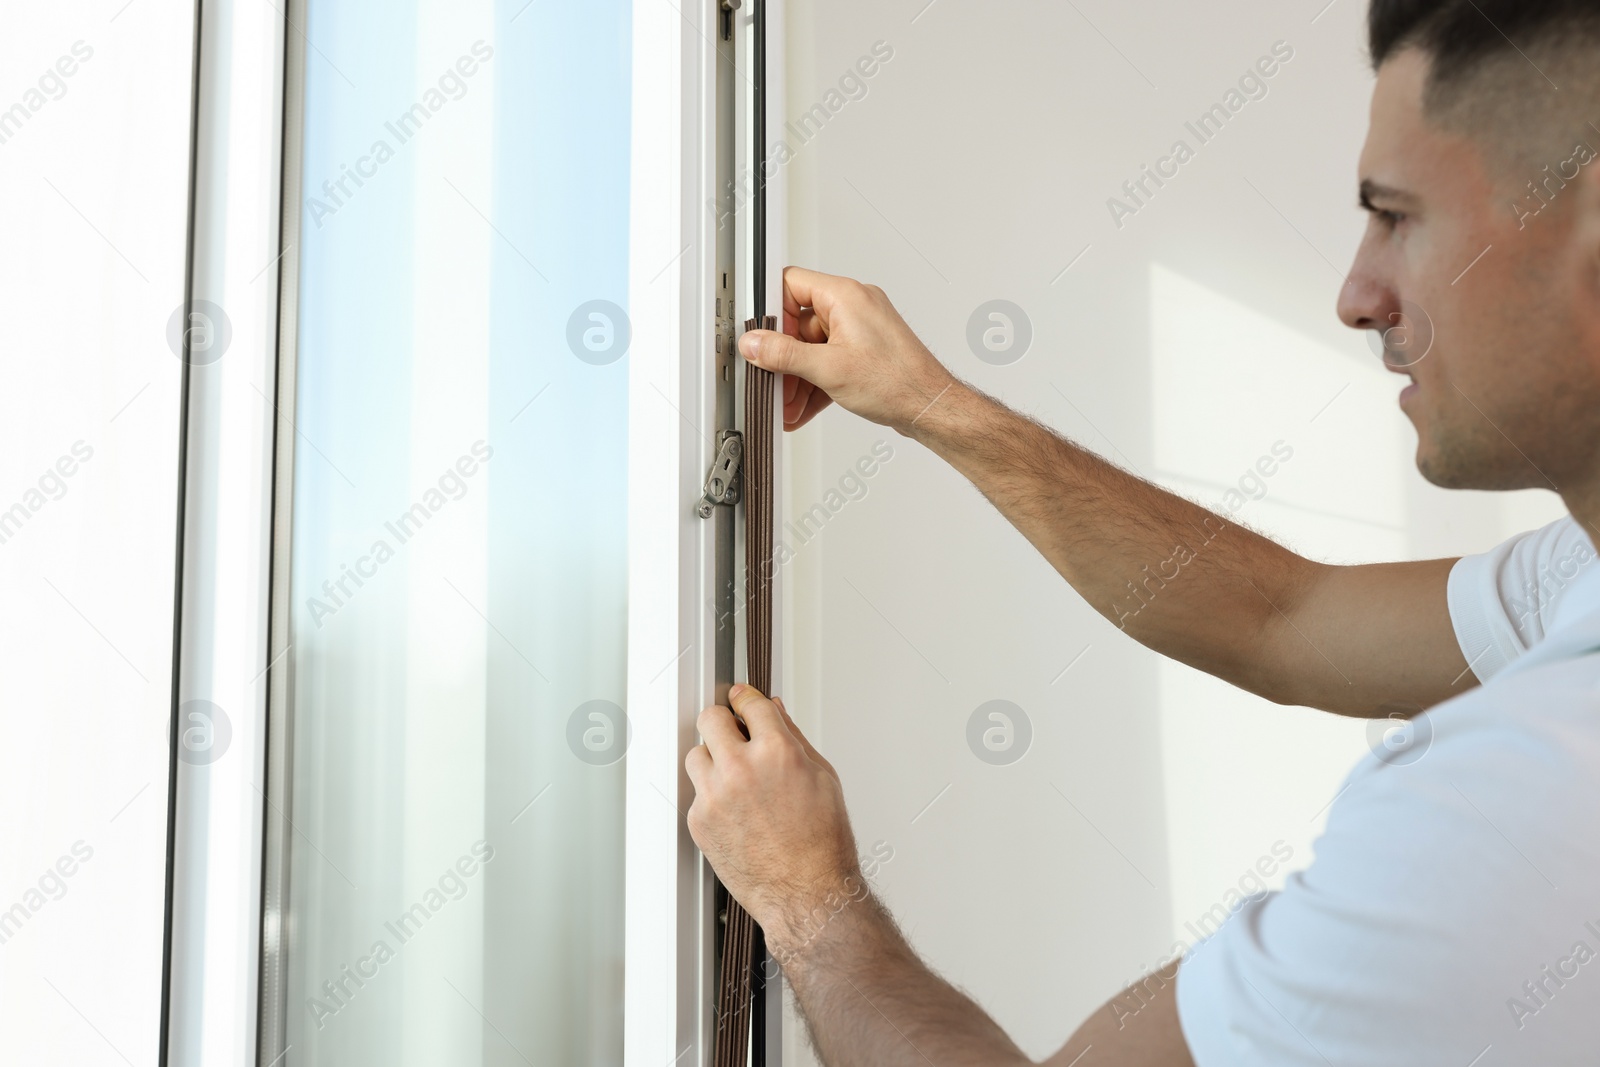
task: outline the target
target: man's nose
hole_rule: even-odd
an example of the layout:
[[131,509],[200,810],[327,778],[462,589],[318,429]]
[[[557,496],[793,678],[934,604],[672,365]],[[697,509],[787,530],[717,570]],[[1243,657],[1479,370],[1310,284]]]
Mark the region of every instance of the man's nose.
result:
[[1384,329],[1395,320],[1393,316],[1401,312],[1400,303],[1392,288],[1359,273],[1352,273],[1340,291],[1337,307],[1339,317],[1345,325],[1357,330]]

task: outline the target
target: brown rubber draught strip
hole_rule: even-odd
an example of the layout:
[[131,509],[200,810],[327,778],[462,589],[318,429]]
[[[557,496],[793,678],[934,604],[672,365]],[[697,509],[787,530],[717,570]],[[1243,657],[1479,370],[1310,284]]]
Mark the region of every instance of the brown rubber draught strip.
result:
[[[746,362],[743,468],[745,484],[743,498],[746,510],[746,579],[745,583],[748,684],[770,698],[772,665],[773,495],[775,392],[775,373]],[[759,1019],[755,1001],[764,995],[765,976],[759,970],[766,954],[762,932],[742,906],[730,896],[727,902],[712,1067],[745,1067],[753,1015]],[[745,331],[777,328],[776,318],[768,315],[760,323],[754,318],[745,321]]]

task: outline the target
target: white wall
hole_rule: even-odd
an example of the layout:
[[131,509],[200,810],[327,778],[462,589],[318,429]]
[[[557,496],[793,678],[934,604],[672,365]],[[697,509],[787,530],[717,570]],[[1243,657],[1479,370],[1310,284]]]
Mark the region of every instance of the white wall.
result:
[[[805,144],[788,131],[792,260],[882,284],[920,336],[958,373],[1097,451],[1210,506],[1279,441],[1293,452],[1237,517],[1320,559],[1352,561],[1462,554],[1560,514],[1552,494],[1449,494],[1423,483],[1411,464],[1415,437],[1367,340],[1338,324],[1333,303],[1364,223],[1353,203],[1371,81],[1364,58],[1361,2],[1237,0],[1230,5],[935,1],[793,0],[789,7],[791,117],[820,102],[835,111]],[[942,973],[974,994],[1033,1056],[1048,1055],[1092,1009],[1153,962],[1279,841],[1304,866],[1326,804],[1365,743],[1363,724],[1268,704],[1142,649],[1091,610],[971,486],[920,446],[835,410],[788,441],[794,514],[819,501],[881,438],[895,453],[811,540],[795,544],[789,636],[797,681],[789,704],[841,772],[863,850],[882,839],[895,849],[877,884],[918,947]],[[1008,367],[979,362],[964,339],[973,309],[996,297],[1021,305],[1033,327],[1031,349]],[[1026,757],[1007,767],[982,763],[966,745],[967,718],[991,698],[1024,708],[1034,735]],[[1185,129],[1281,40],[1294,54],[1208,144]],[[1195,153],[1120,229],[1106,201],[1183,137]],[[855,98],[826,95],[880,39],[894,50]]]
[[[182,331],[194,4],[7,4],[0,8],[0,199],[8,206],[0,254],[0,585],[0,814],[0,1063],[153,1064],[159,1042],[165,886],[181,361],[170,341]],[[242,694],[250,679],[229,679]]]

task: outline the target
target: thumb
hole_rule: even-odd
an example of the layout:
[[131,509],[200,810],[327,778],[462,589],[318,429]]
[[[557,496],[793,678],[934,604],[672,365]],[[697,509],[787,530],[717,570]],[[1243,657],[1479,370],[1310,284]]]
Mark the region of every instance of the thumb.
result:
[[776,373],[793,374],[810,379],[806,371],[813,365],[813,350],[824,346],[805,343],[782,332],[767,330],[752,330],[742,335],[739,340],[739,348],[742,355],[757,366]]
[[753,687],[746,684],[736,684],[730,688],[728,695],[730,708],[743,719],[749,731],[750,739],[754,741],[758,734],[774,731],[787,731],[783,716],[772,701]]

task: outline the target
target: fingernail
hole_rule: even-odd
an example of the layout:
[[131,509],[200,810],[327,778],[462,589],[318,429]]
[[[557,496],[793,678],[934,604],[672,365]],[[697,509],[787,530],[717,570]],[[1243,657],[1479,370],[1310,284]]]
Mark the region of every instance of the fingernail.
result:
[[747,687],[742,684],[735,684],[730,688],[729,693],[730,699],[744,692]]
[[743,335],[740,339],[739,346],[742,355],[754,362],[759,358],[761,342],[760,338],[754,331]]

